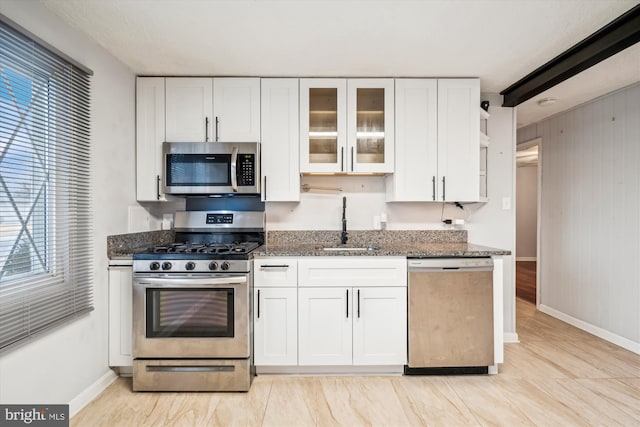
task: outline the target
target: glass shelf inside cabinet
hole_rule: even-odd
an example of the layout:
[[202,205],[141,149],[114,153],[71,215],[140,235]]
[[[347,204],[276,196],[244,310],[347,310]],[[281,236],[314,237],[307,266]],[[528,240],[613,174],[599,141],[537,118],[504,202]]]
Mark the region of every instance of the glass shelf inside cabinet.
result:
[[384,88],[357,88],[356,135],[356,159],[358,163],[384,163],[385,126],[384,95]]
[[309,159],[310,163],[337,163],[338,159],[337,99],[337,88],[311,88],[309,94]]

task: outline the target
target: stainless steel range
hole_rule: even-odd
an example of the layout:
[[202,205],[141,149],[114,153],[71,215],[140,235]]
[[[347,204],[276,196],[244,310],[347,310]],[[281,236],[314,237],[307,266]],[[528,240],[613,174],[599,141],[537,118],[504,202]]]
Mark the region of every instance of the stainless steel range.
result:
[[138,391],[248,391],[253,375],[251,305],[252,284],[251,263],[251,251],[264,243],[264,211],[226,211],[195,211],[177,212],[175,218],[176,242],[170,245],[153,247],[133,255],[133,390]]

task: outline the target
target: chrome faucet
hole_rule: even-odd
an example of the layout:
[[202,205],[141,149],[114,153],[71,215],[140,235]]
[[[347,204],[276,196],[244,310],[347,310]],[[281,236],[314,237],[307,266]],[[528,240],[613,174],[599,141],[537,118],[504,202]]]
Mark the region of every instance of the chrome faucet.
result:
[[342,244],[346,244],[348,239],[347,227],[346,212],[346,195],[343,199],[342,220],[341,245]]

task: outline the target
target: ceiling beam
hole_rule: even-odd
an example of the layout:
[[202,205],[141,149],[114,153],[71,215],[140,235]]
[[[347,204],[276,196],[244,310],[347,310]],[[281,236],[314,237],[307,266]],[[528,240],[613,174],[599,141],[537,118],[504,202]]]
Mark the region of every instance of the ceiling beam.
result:
[[514,107],[581,72],[615,54],[640,41],[640,5],[637,5],[602,28],[545,64],[502,91],[504,107]]

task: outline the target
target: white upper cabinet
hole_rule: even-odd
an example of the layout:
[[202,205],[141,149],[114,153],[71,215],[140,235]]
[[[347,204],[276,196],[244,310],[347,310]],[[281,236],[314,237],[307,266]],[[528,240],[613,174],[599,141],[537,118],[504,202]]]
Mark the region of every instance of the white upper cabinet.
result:
[[162,144],[165,140],[165,79],[161,77],[138,77],[136,83],[136,158],[137,162],[136,173],[136,196],[138,201],[165,201],[166,197],[162,190],[162,176],[163,172],[162,157]]
[[346,172],[346,124],[347,120],[346,109],[346,79],[300,79],[300,173],[333,173]]
[[260,78],[213,78],[213,98],[214,128],[213,135],[214,141],[235,142],[253,142],[260,141]]
[[300,79],[300,173],[393,173],[394,142],[393,79]]
[[213,142],[217,141],[234,142],[250,142],[259,141],[260,133],[260,78],[206,78],[172,77],[166,79],[166,140],[172,142]]
[[438,173],[438,137],[437,122],[438,116],[437,79],[395,79],[395,101],[396,119],[395,169],[394,174],[386,177],[387,193],[387,201],[435,201],[437,196],[436,181]]
[[165,107],[166,119],[166,140],[172,142],[197,142],[212,141],[213,98],[212,94],[213,82],[212,78],[193,78],[173,77],[166,79],[166,103]]
[[479,191],[480,115],[480,84],[479,79],[439,79],[438,84],[438,181],[437,186],[439,193],[437,199],[447,201],[479,201]]
[[478,79],[396,79],[396,157],[395,174],[386,178],[387,201],[479,201],[480,129],[479,125],[480,105],[480,84]]
[[394,173],[394,79],[348,79],[347,84],[347,143],[349,164],[345,167],[347,172],[380,173]]
[[262,122],[261,134],[262,178],[262,201],[300,201],[299,148],[299,102],[298,79],[290,78],[261,79],[261,109],[260,113]]

